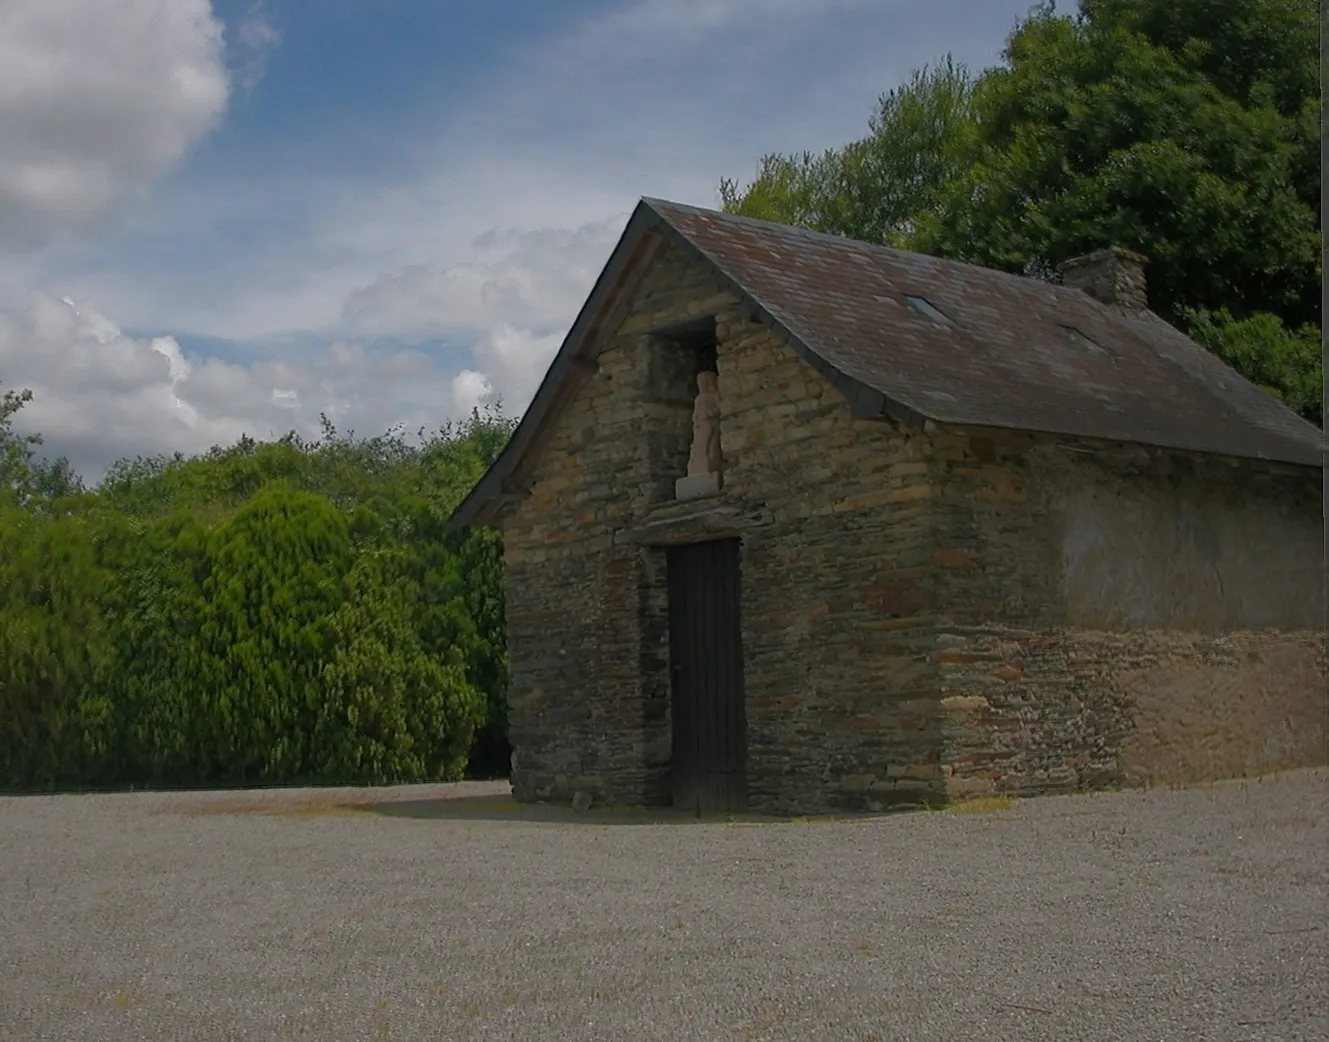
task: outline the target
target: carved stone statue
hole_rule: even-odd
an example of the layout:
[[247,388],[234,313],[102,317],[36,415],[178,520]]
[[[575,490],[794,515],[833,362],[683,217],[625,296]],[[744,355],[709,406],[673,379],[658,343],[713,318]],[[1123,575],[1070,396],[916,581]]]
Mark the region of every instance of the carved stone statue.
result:
[[682,500],[719,493],[722,463],[720,440],[720,405],[717,373],[703,370],[697,377],[698,390],[693,409],[693,435],[686,475],[675,482],[675,499]]
[[698,390],[693,413],[693,437],[686,475],[719,474],[722,464],[720,446],[720,406],[717,373],[703,370],[697,377]]

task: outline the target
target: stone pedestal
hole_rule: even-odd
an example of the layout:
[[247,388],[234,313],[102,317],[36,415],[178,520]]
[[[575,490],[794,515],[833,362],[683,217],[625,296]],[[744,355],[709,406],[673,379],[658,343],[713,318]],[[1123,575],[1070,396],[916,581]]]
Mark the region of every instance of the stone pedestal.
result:
[[681,501],[694,499],[717,494],[720,489],[720,473],[699,473],[677,479],[675,483],[675,499]]

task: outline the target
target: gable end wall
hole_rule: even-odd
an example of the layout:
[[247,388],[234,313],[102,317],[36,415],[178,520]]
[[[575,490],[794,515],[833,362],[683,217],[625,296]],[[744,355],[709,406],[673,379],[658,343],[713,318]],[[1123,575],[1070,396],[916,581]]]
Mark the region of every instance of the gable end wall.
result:
[[[511,733],[515,750],[514,791],[519,799],[563,801],[584,790],[601,803],[668,803],[670,752],[666,549],[637,533],[669,511],[722,508],[759,521],[731,532],[741,538],[749,806],[759,811],[867,809],[942,799],[938,672],[930,651],[934,630],[928,437],[884,422],[854,421],[844,398],[757,321],[679,249],[670,249],[649,270],[616,334],[600,353],[600,370],[559,418],[533,475],[533,491],[506,519]],[[671,367],[650,332],[708,315],[717,317],[724,485],[720,496],[690,504],[667,505],[674,479],[683,473],[691,427],[691,395],[668,389]]]

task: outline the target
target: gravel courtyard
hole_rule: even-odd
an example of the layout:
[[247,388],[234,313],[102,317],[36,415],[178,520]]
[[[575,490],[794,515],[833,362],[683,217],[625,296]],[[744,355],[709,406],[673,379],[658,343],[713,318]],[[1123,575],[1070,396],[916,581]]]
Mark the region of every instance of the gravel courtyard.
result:
[[1318,770],[1192,789],[1044,799],[980,812],[928,812],[843,821],[702,823],[601,812],[530,811],[510,803],[505,786],[477,784],[387,789],[0,798],[0,1039],[34,1040],[471,1039],[1103,1040],[1329,1040],[1325,995],[1329,994],[1329,772]]

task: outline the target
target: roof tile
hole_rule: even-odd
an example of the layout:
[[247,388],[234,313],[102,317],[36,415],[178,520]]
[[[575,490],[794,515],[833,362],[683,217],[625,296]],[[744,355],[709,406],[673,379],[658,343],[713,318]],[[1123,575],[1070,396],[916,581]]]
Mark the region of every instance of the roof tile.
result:
[[[645,204],[800,342],[839,371],[906,408],[940,422],[1009,428],[1152,444],[1184,450],[1319,464],[1322,440],[1321,432],[1154,314],[1130,312],[1101,303],[1080,290],[975,266],[790,227],[649,199]],[[906,305],[908,295],[923,297],[945,314],[952,324],[945,326]],[[1067,326],[1079,331],[1092,345],[1068,334]]]

